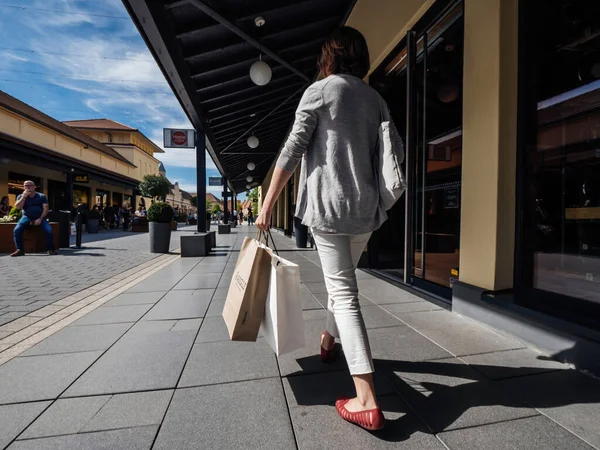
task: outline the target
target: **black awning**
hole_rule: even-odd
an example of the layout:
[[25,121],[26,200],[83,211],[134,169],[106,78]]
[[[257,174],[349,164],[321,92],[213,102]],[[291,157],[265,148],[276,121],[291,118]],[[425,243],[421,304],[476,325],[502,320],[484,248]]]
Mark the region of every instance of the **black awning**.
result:
[[[254,186],[263,181],[273,162],[293,121],[295,110],[303,91],[317,76],[316,64],[322,44],[330,33],[345,22],[356,0],[122,0],[195,128],[206,133],[208,150],[223,175],[227,177],[233,190],[240,193],[246,190],[247,176],[252,176]],[[262,55],[262,59],[272,68],[272,79],[266,86],[259,86],[253,83],[249,75],[250,66]],[[259,138],[260,145],[252,150],[245,141],[252,134]],[[254,171],[247,171],[249,161],[257,165]],[[256,26],[258,17],[264,19],[264,26]]]

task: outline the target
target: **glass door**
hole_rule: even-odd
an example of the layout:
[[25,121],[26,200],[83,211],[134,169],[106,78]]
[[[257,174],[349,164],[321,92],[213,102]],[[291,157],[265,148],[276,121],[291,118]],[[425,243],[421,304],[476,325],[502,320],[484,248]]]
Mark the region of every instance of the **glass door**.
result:
[[412,246],[410,253],[410,281],[449,298],[451,292],[447,289],[436,289],[436,287],[449,288],[458,277],[459,261],[461,165],[462,159],[462,89],[463,45],[464,33],[462,16],[463,8],[462,2],[456,2],[425,32],[420,35],[413,33],[408,40],[414,42],[409,48],[409,73],[412,65],[412,74],[408,78],[408,95],[413,97],[409,105],[408,127],[414,136],[408,140],[410,181],[408,194],[412,202],[411,208],[412,214],[407,240]]

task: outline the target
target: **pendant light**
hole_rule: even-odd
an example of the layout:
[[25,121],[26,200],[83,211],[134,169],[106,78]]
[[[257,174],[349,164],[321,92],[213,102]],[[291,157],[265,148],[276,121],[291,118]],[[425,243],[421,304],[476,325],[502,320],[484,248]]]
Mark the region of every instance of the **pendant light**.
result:
[[251,189],[252,185],[251,184],[247,184],[246,187],[247,189]]
[[252,135],[247,140],[247,144],[249,147],[253,149],[258,147],[259,143],[259,139],[256,136]]
[[249,183],[253,181],[253,177],[252,176],[248,176],[246,179]]
[[250,171],[253,171],[254,170],[256,166],[255,167],[255,163],[251,162],[250,161],[247,165],[247,169]]
[[262,55],[260,55],[259,60],[253,63],[250,69],[250,78],[256,85],[261,86],[267,85],[271,81],[272,75],[272,71],[270,67],[266,62],[262,61]]

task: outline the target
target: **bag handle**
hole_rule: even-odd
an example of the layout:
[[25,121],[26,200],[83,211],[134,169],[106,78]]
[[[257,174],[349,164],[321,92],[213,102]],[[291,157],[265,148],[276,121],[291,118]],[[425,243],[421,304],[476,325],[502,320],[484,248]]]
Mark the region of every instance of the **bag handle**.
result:
[[268,248],[269,246],[269,238],[270,238],[273,250],[274,250],[278,257],[279,253],[275,245],[270,229],[266,230],[268,231],[259,230],[257,233],[257,239],[260,244],[262,238],[264,237],[265,244]]

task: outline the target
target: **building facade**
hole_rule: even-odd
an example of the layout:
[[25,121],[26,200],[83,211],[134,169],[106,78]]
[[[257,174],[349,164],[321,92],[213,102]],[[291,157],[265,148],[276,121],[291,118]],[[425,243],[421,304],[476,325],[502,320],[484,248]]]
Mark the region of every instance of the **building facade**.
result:
[[[347,22],[365,35],[371,52],[372,68],[366,81],[384,97],[405,143],[406,157],[403,167],[409,184],[406,194],[389,212],[389,220],[375,232],[361,260],[361,266],[394,284],[424,292],[457,312],[513,334],[582,367],[599,367],[600,343],[600,131],[600,13],[598,2],[544,2],[540,0],[408,0],[400,2],[383,0],[358,0]],[[282,193],[273,212],[272,225],[292,235],[298,170]],[[269,175],[260,189],[265,193],[270,181]]]
[[131,200],[135,193],[139,180],[139,171],[137,166],[114,149],[103,144],[0,91],[0,197],[7,196],[11,206],[15,204],[16,198],[23,190],[23,181],[30,179],[36,183],[39,191],[47,195],[52,210],[71,210],[80,203],[90,209],[96,202],[96,197],[104,192],[113,193],[111,200],[118,203]]

